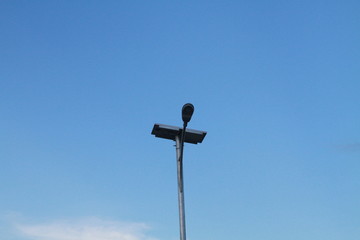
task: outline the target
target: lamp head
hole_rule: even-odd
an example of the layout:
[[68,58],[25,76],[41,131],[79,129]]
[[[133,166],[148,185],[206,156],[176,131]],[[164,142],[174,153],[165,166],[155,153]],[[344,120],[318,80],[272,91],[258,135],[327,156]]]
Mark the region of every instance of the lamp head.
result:
[[190,103],[188,103],[184,105],[182,109],[182,119],[184,123],[188,123],[190,121],[194,111],[194,106]]

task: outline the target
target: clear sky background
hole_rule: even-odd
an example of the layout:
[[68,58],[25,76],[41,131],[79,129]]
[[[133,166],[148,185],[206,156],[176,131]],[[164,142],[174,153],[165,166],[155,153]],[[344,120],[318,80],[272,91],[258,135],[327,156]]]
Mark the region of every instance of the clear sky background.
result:
[[188,127],[209,132],[204,141],[198,145],[186,144],[184,156],[185,196],[188,240],[266,240],[359,240],[360,233],[360,0],[332,1],[319,0],[289,1],[82,1],[13,1],[1,0],[0,8],[0,240],[179,240],[175,149],[172,142],[150,135],[154,122],[181,126],[181,106],[189,101],[195,105],[195,113]]

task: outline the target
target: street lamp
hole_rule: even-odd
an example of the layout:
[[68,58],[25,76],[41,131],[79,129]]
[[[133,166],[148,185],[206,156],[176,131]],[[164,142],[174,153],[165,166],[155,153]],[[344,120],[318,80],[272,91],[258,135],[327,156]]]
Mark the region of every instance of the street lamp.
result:
[[203,131],[195,130],[186,128],[188,123],[191,119],[192,115],[194,111],[194,106],[190,103],[188,103],[183,106],[182,111],[183,128],[161,124],[154,124],[151,134],[157,137],[176,141],[176,153],[177,167],[178,189],[179,217],[180,229],[180,240],[186,240],[185,214],[184,198],[183,175],[183,156],[184,142],[186,142],[194,144],[201,143],[205,137],[207,133]]

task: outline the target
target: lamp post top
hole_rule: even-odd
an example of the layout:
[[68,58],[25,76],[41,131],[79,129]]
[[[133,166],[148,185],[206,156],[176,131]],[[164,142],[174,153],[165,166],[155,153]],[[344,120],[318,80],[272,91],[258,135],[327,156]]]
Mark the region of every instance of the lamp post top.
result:
[[[162,124],[155,123],[153,128],[151,134],[156,136],[154,137],[156,137],[168,139],[173,140],[175,141],[175,137],[180,135],[182,132],[183,128]],[[194,144],[201,143],[205,137],[207,133],[208,132],[196,130],[186,128],[186,132],[184,142],[190,143]]]

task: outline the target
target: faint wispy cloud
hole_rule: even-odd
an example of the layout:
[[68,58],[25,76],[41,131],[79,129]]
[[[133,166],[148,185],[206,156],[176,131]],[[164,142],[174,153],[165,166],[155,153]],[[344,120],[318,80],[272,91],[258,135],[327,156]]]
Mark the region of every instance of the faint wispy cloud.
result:
[[124,223],[112,221],[106,221],[96,218],[89,218],[76,221],[56,221],[51,223],[39,224],[17,224],[16,227],[20,234],[28,239],[45,240],[156,240],[156,238],[149,237],[144,233],[150,228],[146,224],[140,223]]
[[336,147],[340,150],[348,152],[355,152],[360,151],[360,143],[351,143],[353,144],[348,144],[336,145]]

